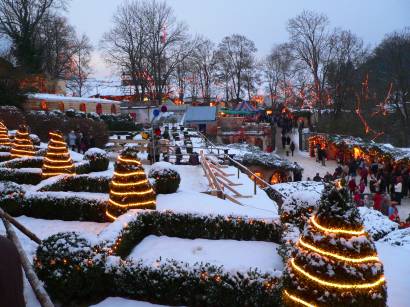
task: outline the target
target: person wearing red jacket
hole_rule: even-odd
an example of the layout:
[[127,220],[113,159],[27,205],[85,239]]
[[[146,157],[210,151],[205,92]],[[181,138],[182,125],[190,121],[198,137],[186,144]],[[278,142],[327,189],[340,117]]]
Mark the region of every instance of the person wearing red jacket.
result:
[[383,198],[383,196],[380,192],[376,192],[373,199],[374,203],[374,204],[373,208],[378,211],[381,211],[381,206]]

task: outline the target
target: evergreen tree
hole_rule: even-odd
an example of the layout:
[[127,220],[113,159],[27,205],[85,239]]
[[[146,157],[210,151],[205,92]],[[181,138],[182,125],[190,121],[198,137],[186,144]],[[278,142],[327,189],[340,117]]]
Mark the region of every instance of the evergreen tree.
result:
[[72,160],[65,141],[64,142],[63,134],[59,131],[54,131],[49,133],[50,140],[48,145],[47,152],[45,156],[42,171],[42,176],[46,178],[63,174],[75,174],[75,167]]
[[10,146],[11,144],[10,139],[8,135],[8,130],[7,128],[1,120],[0,123],[0,146]]
[[21,125],[17,131],[16,135],[12,144],[11,152],[11,158],[13,159],[15,158],[30,157],[35,155],[35,148],[34,148],[32,140],[30,139],[28,130],[27,126],[23,125]]
[[110,184],[110,195],[109,202],[106,214],[110,219],[115,220],[118,216],[123,214],[130,209],[156,209],[155,195],[154,191],[146,176],[141,163],[134,152],[125,149],[121,154],[116,161],[114,175]]
[[383,271],[383,266],[377,256],[376,248],[370,237],[364,230],[358,210],[350,203],[347,190],[327,187],[323,196],[318,210],[307,223],[301,237],[296,246],[294,257],[290,259],[285,270],[283,298],[286,306],[386,306],[386,286]]

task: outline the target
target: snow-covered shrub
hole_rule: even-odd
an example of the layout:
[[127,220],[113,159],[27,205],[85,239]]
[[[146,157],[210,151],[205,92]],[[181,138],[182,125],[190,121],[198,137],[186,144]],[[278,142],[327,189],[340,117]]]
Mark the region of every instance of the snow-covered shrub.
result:
[[147,211],[138,215],[133,221],[129,222],[127,227],[123,230],[119,237],[121,240],[116,249],[118,255],[124,257],[128,255],[134,247],[142,241],[147,235],[166,235],[172,237],[176,237],[192,239],[198,238],[215,240],[222,239],[264,241],[280,243],[280,226],[278,222],[273,222],[265,223],[264,221],[231,217],[215,216],[210,217],[192,214],[178,214],[169,212]]
[[15,169],[26,168],[41,168],[43,164],[43,157],[25,157],[23,158],[18,158],[10,160],[6,162],[0,163],[0,167],[3,168],[11,168]]
[[[279,224],[260,221],[221,216],[211,217],[189,214],[175,214],[171,212],[143,211],[134,218],[126,227],[115,242],[93,242],[73,233],[61,233],[44,240],[37,250],[37,256],[34,262],[36,269],[51,295],[64,303],[69,302],[83,303],[91,298],[114,296],[119,296],[145,300],[169,305],[208,306],[278,306],[280,295],[279,280],[281,273],[262,273],[253,269],[243,273],[232,273],[209,263],[199,263],[192,265],[170,259],[159,261],[157,266],[147,265],[122,258],[129,254],[130,250],[146,236],[150,234],[158,234],[192,239],[196,238],[246,240],[255,240],[279,242]],[[85,285],[88,289],[79,289],[76,287]]]
[[0,181],[11,181],[20,184],[30,184],[35,185],[42,181],[41,169],[39,168],[22,168],[18,169],[8,168],[0,168]]
[[46,219],[52,219],[70,221],[84,221],[105,222],[105,212],[107,203],[106,200],[98,197],[92,198],[87,198],[74,194],[61,194],[58,192],[36,192],[34,193],[26,193],[22,203],[23,214],[30,217]]
[[391,232],[397,230],[399,225],[391,220],[380,212],[376,210],[370,209],[366,207],[359,207],[358,209],[364,225],[367,232],[372,236],[373,240],[378,240],[384,237]]
[[11,146],[0,145],[0,152],[10,152]]
[[78,175],[74,176],[65,176],[57,181],[49,185],[42,187],[40,191],[55,191],[78,192],[104,193],[109,193],[109,183],[112,177],[99,177],[83,175]]
[[3,162],[7,161],[11,159],[11,156],[10,152],[0,152],[0,163]]
[[85,160],[89,161],[90,165],[90,168],[91,172],[95,172],[104,171],[108,169],[109,162],[109,158],[107,152],[101,149],[97,148],[91,148],[85,152],[84,157]]
[[407,249],[408,250],[410,250],[410,228],[406,228],[397,230],[391,232],[378,242],[385,242],[395,246],[401,246]]
[[171,163],[165,162],[158,162],[153,164],[149,172],[148,177],[155,180],[154,184],[154,188],[157,194],[169,194],[174,193],[178,190],[180,183],[181,179],[179,174],[176,169]]
[[89,242],[75,233],[60,233],[43,240],[41,245],[37,249],[36,257],[33,262],[36,271],[40,279],[46,282],[46,290],[54,299],[66,304],[69,303],[75,305],[73,301],[79,298],[86,298],[90,299],[97,298],[108,290],[109,283],[104,272],[104,263],[102,258],[96,257],[96,253],[91,247]]
[[40,148],[42,149],[38,149],[35,154],[35,156],[45,156],[47,152],[47,148]]
[[22,201],[24,194],[23,188],[19,185],[12,182],[4,181],[0,183],[0,207],[11,215],[16,216],[21,215],[21,209],[20,202]]
[[34,134],[30,134],[29,137],[32,141],[34,143],[32,144],[36,146],[40,145],[41,140],[40,139],[38,136],[39,135]]

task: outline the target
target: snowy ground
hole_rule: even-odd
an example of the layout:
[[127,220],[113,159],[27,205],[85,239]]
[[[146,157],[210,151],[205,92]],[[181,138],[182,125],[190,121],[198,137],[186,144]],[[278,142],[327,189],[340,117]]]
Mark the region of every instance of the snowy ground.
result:
[[278,244],[267,242],[245,241],[225,240],[185,239],[162,236],[149,235],[139,245],[134,248],[128,258],[136,260],[143,260],[143,263],[148,266],[155,266],[168,259],[172,259],[192,265],[203,262],[212,264],[216,266],[223,266],[224,271],[235,273],[236,272],[246,273],[250,269],[258,269],[259,272],[275,274],[283,270],[282,258],[277,253]]

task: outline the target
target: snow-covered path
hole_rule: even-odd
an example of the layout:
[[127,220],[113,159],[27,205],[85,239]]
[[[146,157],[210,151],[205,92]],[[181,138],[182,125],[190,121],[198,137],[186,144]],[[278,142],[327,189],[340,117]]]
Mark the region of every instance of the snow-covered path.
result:
[[[323,178],[327,171],[331,174],[333,174],[337,166],[336,160],[330,160],[326,161],[326,166],[324,166],[320,163],[316,162],[315,158],[310,157],[308,152],[300,151],[298,147],[299,142],[298,139],[298,131],[291,135],[291,138],[294,142],[296,146],[296,149],[293,156],[287,156],[281,144],[281,134],[280,129],[277,129],[276,137],[276,141],[277,147],[275,153],[293,162],[296,162],[304,169],[303,174],[303,180],[307,180],[307,178],[313,179],[317,172]],[[403,198],[401,205],[397,207],[401,221],[407,219],[410,215],[410,198]]]

